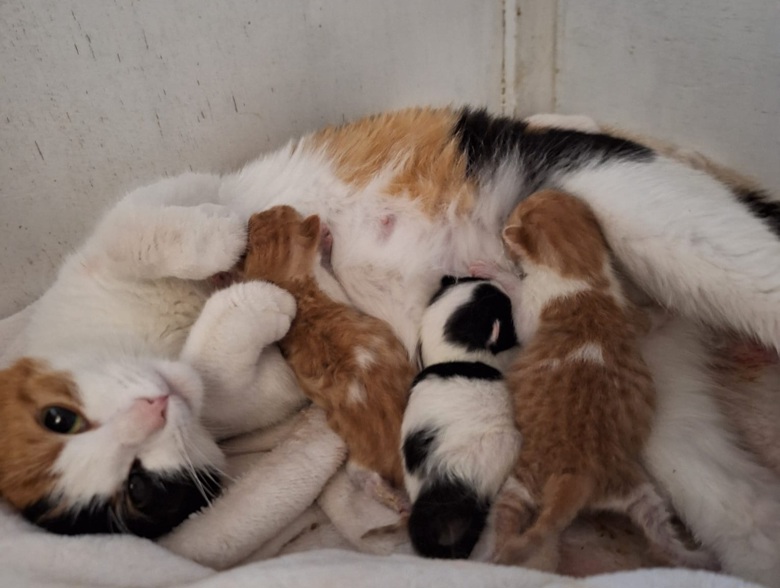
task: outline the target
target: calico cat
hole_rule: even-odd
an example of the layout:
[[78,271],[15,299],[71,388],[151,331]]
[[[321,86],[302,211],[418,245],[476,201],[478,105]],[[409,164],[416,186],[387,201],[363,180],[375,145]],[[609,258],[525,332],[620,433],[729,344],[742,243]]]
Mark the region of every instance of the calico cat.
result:
[[439,558],[467,558],[481,535],[492,503],[516,461],[520,439],[513,417],[511,402],[500,369],[505,362],[499,358],[517,344],[512,321],[510,300],[502,290],[488,281],[446,276],[423,315],[419,346],[423,369],[414,380],[402,425],[402,447],[406,488],[413,503],[408,525],[412,545],[420,555]]
[[503,272],[495,276],[513,298],[514,320],[524,350],[507,371],[507,385],[513,396],[515,420],[525,440],[514,473],[515,479],[496,504],[497,538],[495,561],[553,570],[559,565],[559,535],[586,509],[609,509],[627,514],[644,532],[652,547],[676,565],[711,566],[715,563],[705,553],[688,551],[676,536],[671,524],[671,513],[644,469],[640,456],[649,436],[655,409],[655,391],[649,370],[641,356],[638,340],[646,327],[638,309],[626,300],[613,268],[601,230],[588,206],[566,193],[548,191],[535,194],[520,203],[510,215],[502,234],[510,258],[515,264],[515,273]]
[[[780,479],[746,451],[714,397],[720,385],[711,363],[710,332],[701,326],[730,330],[776,348],[780,344],[780,204],[760,188],[727,174],[718,173],[679,154],[590,125],[570,125],[568,117],[552,116],[541,122],[499,117],[471,108],[416,108],[377,115],[316,131],[223,177],[183,175],[144,189],[144,202],[196,208],[204,216],[203,203],[216,203],[236,213],[243,222],[229,224],[234,248],[251,213],[284,203],[306,214],[318,214],[335,235],[330,268],[315,267],[318,283],[343,287],[345,298],[360,310],[387,322],[413,354],[422,313],[444,274],[466,275],[470,264],[479,259],[500,263],[504,255],[500,232],[510,212],[522,199],[543,188],[558,188],[577,195],[592,207],[622,272],[637,286],[636,290],[673,313],[669,323],[645,336],[640,343],[656,384],[659,408],[644,454],[649,471],[669,497],[677,513],[706,547],[715,551],[727,572],[777,586],[780,570]],[[69,294],[59,287],[37,329],[39,342],[50,336],[53,345],[44,355],[54,361],[81,347],[86,355],[101,347],[107,359],[125,357],[125,350],[104,343],[113,332],[139,327],[145,313],[119,325],[110,313],[86,312],[80,285]],[[197,279],[229,266],[227,259],[193,275],[193,269],[225,247],[204,239],[205,247],[177,269],[179,293],[202,300]],[[164,357],[175,357],[192,320],[164,320],[144,309],[151,318],[148,338]],[[138,309],[138,303],[119,288],[112,299],[116,308]],[[192,249],[171,236],[156,243],[170,253]],[[74,329],[86,336],[91,328],[95,334],[90,345],[78,338],[67,344],[63,338]],[[153,214],[141,225],[160,226]],[[190,232],[180,234],[190,244]]]
[[[179,202],[201,192],[216,193],[218,178],[194,174],[135,191],[108,213],[85,244],[67,260],[50,290],[35,304],[18,359],[0,373],[0,496],[31,521],[50,531],[63,534],[130,533],[150,538],[163,535],[220,493],[223,457],[214,439],[274,422],[299,407],[304,400],[277,350],[263,348],[285,332],[295,308],[288,295],[270,284],[237,285],[206,301],[212,289],[207,278],[232,266],[245,248],[245,224],[232,212],[216,205],[182,206]],[[216,389],[208,379],[230,372],[219,381],[233,384]],[[241,337],[240,324],[252,337]],[[193,337],[186,338],[194,321]]]
[[349,471],[353,479],[385,503],[402,512],[406,510],[405,499],[402,495],[403,471],[398,451],[402,418],[414,372],[408,353],[387,324],[333,299],[321,290],[314,276],[314,267],[328,257],[332,245],[330,235],[317,216],[304,217],[289,206],[278,206],[250,217],[248,245],[245,257],[237,269],[238,277],[245,280],[266,280],[282,287],[294,296],[297,310],[289,330],[279,343],[283,355],[290,365],[307,397],[325,410],[329,425],[345,441],[349,454]]

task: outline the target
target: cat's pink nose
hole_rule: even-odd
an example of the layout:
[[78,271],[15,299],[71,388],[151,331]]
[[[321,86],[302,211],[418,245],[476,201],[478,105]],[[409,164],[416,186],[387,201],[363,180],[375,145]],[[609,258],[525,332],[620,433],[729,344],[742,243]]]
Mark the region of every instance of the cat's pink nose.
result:
[[142,414],[142,418],[146,426],[151,432],[159,429],[165,426],[168,403],[169,399],[168,395],[151,398],[142,398],[137,401],[137,410]]

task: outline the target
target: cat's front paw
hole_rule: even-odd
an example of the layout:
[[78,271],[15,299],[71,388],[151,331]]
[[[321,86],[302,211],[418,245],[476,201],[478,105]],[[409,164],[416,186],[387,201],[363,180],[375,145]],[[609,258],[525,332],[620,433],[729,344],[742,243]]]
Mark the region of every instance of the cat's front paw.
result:
[[192,208],[188,220],[189,237],[185,236],[181,245],[182,261],[178,277],[189,279],[204,279],[232,269],[246,249],[247,231],[246,223],[235,213],[223,205],[203,204]]
[[271,283],[263,281],[250,281],[234,284],[216,294],[224,297],[227,304],[240,309],[249,316],[251,316],[256,327],[263,332],[264,338],[274,341],[281,339],[287,332],[296,313],[296,303],[294,297],[287,291]]

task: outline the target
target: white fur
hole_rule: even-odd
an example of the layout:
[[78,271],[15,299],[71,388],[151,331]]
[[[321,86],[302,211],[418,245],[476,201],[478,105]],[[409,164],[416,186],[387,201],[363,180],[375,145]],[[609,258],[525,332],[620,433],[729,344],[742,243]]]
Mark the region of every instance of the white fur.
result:
[[[503,380],[426,377],[412,388],[402,424],[401,439],[405,440],[409,434],[423,429],[435,432],[430,454],[419,471],[412,473],[406,470],[405,483],[410,497],[414,502],[426,480],[430,482],[437,478],[460,480],[475,489],[480,498],[491,502],[504,483],[517,458],[520,445],[520,435],[515,426],[513,405],[509,393]],[[499,364],[494,355],[486,350],[469,350],[446,340],[444,327],[451,315],[471,299],[473,291],[481,282],[466,282],[451,286],[423,315],[420,339],[424,366],[452,361],[481,362],[495,367]]]
[[410,433],[423,428],[437,431],[434,447],[422,471],[414,474],[406,473],[405,484],[411,499],[415,500],[425,480],[438,477],[459,479],[473,487],[480,498],[492,500],[500,489],[516,460],[521,439],[514,423],[512,404],[503,381],[468,380],[463,378],[429,378],[419,383],[412,391],[402,424],[402,440]]
[[674,507],[702,544],[717,555],[726,571],[769,586],[780,586],[780,479],[741,448],[716,404],[713,391],[715,386],[707,366],[708,357],[697,328],[681,319],[674,319],[651,333],[644,343],[643,354],[654,376],[658,399],[656,422],[644,453],[650,473],[667,493]]
[[780,239],[736,200],[727,188],[710,176],[670,159],[660,157],[653,163],[621,164],[615,163],[587,168],[559,179],[562,188],[580,196],[594,209],[614,253],[638,284],[663,305],[712,324],[731,326],[742,332],[757,336],[765,344],[780,348]]
[[566,360],[573,362],[590,362],[604,365],[603,349],[599,343],[586,343],[573,351],[567,355]]

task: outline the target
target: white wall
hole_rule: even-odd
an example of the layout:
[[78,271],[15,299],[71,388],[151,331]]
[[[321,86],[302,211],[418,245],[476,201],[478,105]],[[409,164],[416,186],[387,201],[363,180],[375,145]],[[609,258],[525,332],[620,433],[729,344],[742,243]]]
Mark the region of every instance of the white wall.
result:
[[780,1],[771,0],[558,0],[553,108],[564,113],[584,112],[599,118],[701,150],[725,164],[751,175],[780,197]]
[[107,203],[129,187],[188,168],[227,170],[310,129],[375,111],[423,103],[475,103],[500,108],[502,84],[502,2],[496,0],[124,0],[41,0],[34,2],[0,1],[0,276],[0,317],[8,315],[37,297],[50,282],[63,255],[80,242]]
[[188,168],[227,170],[308,130],[371,112],[420,103],[473,103],[523,114],[539,111],[578,112],[697,148],[752,175],[780,196],[780,4],[773,0],[115,0],[0,1],[0,318],[17,310],[43,292],[64,254],[80,242],[106,204],[129,187]]

